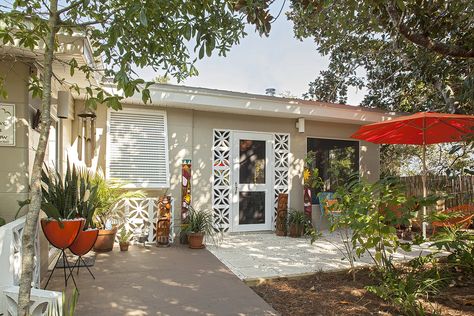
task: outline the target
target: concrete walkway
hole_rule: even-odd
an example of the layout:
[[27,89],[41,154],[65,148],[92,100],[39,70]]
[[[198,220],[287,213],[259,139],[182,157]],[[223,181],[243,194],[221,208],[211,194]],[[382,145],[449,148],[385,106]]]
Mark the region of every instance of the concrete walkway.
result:
[[[343,256],[338,248],[342,249],[343,245],[339,234],[326,232],[312,246],[308,238],[277,237],[274,233],[254,233],[232,234],[225,236],[218,247],[208,247],[210,251],[241,279],[249,282],[261,279],[270,278],[298,276],[323,271],[332,271],[350,268],[348,260],[342,260]],[[417,256],[422,252],[427,255],[430,251],[425,247],[414,247],[410,253],[400,251],[394,255],[395,260],[409,260]],[[367,255],[357,260],[356,265],[360,266],[367,265],[372,263],[371,257]]]
[[[177,246],[166,248],[132,246],[129,252],[120,252],[116,249],[112,252],[104,254],[98,254],[95,265],[92,270],[96,277],[95,281],[82,267],[78,279],[78,285],[80,292],[76,315],[131,315],[135,316],[158,315],[278,315],[275,311],[231,272],[216,258],[206,250],[191,250],[185,247]],[[56,271],[48,289],[60,291],[64,291],[64,283],[62,271]],[[68,284],[68,292],[71,291],[72,279]]]

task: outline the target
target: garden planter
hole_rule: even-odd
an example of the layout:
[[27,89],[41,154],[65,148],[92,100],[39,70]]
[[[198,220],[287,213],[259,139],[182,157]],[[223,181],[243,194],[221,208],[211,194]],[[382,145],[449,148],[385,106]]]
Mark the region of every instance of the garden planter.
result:
[[125,243],[120,242],[119,244],[120,248],[120,251],[128,251],[129,246],[129,242],[125,242]]
[[203,243],[204,237],[204,233],[188,233],[188,238],[189,248],[194,249],[201,249],[205,247],[205,246]]
[[57,220],[49,219],[41,219],[41,226],[45,236],[51,245],[59,249],[65,249],[72,245],[78,234],[82,230],[84,223],[84,219],[80,218],[79,219],[65,220],[58,222]]
[[290,224],[289,231],[289,236],[295,238],[301,237],[303,234],[303,229],[304,227],[302,225]]
[[72,253],[78,256],[82,256],[86,254],[91,250],[95,243],[98,236],[99,230],[97,229],[89,229],[91,230],[80,231],[77,237],[69,248]]
[[115,240],[115,239],[117,232],[117,228],[116,226],[111,229],[112,230],[107,230],[103,229],[99,230],[98,236],[93,248],[95,252],[107,252],[112,251]]

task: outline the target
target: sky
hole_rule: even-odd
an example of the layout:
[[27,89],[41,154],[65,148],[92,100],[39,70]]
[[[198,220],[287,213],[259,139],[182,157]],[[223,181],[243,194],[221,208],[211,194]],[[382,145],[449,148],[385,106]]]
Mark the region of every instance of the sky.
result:
[[[269,37],[260,37],[254,30],[253,26],[246,26],[247,36],[241,40],[240,44],[232,47],[226,57],[219,57],[216,52],[211,56],[198,61],[196,65],[199,71],[199,76],[190,78],[181,83],[188,86],[201,87],[251,93],[264,94],[266,88],[275,88],[277,94],[288,92],[292,95],[299,97],[308,90],[308,84],[316,78],[320,71],[326,69],[329,62],[328,58],[318,54],[316,45],[312,39],[301,41],[295,38],[293,32],[293,23],[287,19],[283,12],[273,24]],[[349,90],[348,104],[357,105],[363,98],[363,91]],[[145,69],[138,72],[148,81],[157,76],[151,69]],[[272,15],[276,16],[283,0],[277,0],[272,7]],[[287,4],[284,11],[289,9]],[[175,83],[172,79],[171,83]]]

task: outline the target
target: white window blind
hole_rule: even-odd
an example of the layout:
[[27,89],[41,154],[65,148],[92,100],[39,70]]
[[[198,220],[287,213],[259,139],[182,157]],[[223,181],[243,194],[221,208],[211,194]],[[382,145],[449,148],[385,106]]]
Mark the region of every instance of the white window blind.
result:
[[127,110],[110,111],[109,119],[108,138],[108,146],[107,150],[108,154],[107,174],[109,178],[124,180],[130,187],[153,188],[161,188],[169,186],[169,178],[166,113],[161,111],[147,111],[147,112]]

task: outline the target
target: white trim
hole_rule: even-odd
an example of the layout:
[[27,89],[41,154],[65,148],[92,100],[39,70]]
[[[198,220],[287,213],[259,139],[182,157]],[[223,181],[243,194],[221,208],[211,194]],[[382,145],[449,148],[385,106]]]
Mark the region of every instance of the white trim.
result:
[[[143,109],[129,108],[126,107],[119,111],[125,113],[144,113],[150,115],[161,116],[165,117],[164,118],[165,148],[166,184],[161,186],[140,186],[126,185],[125,188],[132,188],[155,189],[161,189],[170,187],[170,169],[169,152],[168,129],[167,112],[164,110],[147,109]],[[106,137],[106,168],[105,173],[106,179],[110,179],[110,125],[111,111],[116,111],[109,108],[107,108]]]

